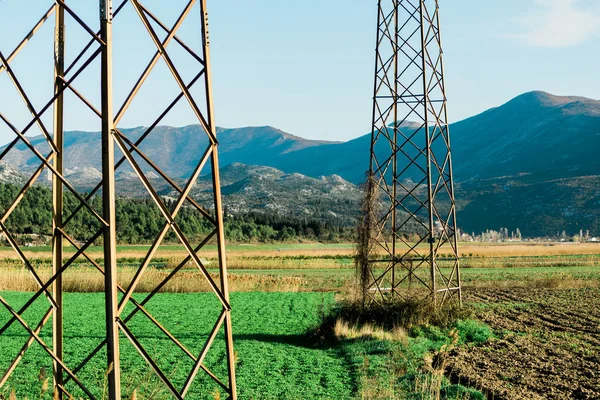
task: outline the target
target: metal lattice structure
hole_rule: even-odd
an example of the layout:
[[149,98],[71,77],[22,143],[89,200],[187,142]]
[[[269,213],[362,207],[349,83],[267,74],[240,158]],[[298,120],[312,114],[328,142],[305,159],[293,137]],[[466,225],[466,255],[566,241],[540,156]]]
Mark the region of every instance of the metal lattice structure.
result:
[[[170,28],[138,0],[124,0],[113,10],[112,0],[99,0],[100,12],[97,29],[63,0],[48,1],[48,8],[26,36],[10,54],[0,53],[0,74],[7,74],[31,115],[31,120],[21,129],[0,110],[0,119],[16,135],[0,155],[2,161],[13,148],[26,146],[40,163],[0,218],[0,229],[39,288],[19,307],[12,305],[10,300],[0,296],[0,301],[10,317],[0,327],[0,344],[6,333],[19,327],[27,334],[23,346],[8,367],[1,366],[0,388],[8,382],[30,347],[37,342],[53,362],[54,390],[58,398],[84,397],[93,399],[102,397],[80,375],[94,357],[105,353],[106,361],[100,375],[105,373],[108,399],[120,399],[129,394],[122,393],[120,348],[124,341],[136,350],[174,398],[184,399],[198,374],[202,373],[232,399],[236,398],[235,368],[227,275],[219,174],[218,147],[213,109],[206,0],[187,0],[174,25]],[[189,262],[201,272],[218,301],[220,311],[199,353],[193,353],[148,311],[147,306],[152,298]],[[117,253],[115,170],[127,165],[133,170],[164,218],[163,227],[130,281],[120,282],[117,266]],[[71,366],[65,362],[64,315],[63,276],[78,259],[83,259],[104,275],[106,331],[96,348]],[[164,173],[140,147],[169,112],[180,103],[189,107],[208,138],[208,145],[193,172],[184,183]],[[44,171],[50,171],[53,191],[53,271],[48,279],[41,277],[9,226],[9,219]],[[64,122],[69,114],[64,98],[68,93],[101,120],[102,181],[88,193],[80,193],[64,174],[65,149]],[[157,50],[134,84],[117,112],[113,114],[113,43],[125,38],[113,38],[113,19],[130,6]],[[20,72],[12,67],[12,62],[53,15],[55,23],[54,36],[54,94],[37,108],[18,77]],[[161,59],[180,92],[142,134],[134,139],[117,128],[156,65]],[[177,388],[169,375],[133,331],[129,323],[135,315],[142,315],[168,338],[192,366],[182,386]],[[162,242],[170,231],[187,251],[187,257],[169,272],[168,276],[142,299],[132,297]],[[177,214],[185,206],[198,211],[213,225],[212,232],[197,245],[191,243],[178,225]],[[224,338],[226,379],[221,379],[204,365],[206,357],[221,330]],[[212,174],[214,203],[206,210],[191,197],[190,193],[201,172]],[[65,20],[85,34],[87,43],[70,62],[66,62]],[[94,78],[100,91],[93,96],[100,99],[100,107],[94,106],[94,101],[77,90],[78,78],[95,65],[101,73]],[[217,242],[219,275],[216,279],[209,274],[198,253],[211,239]],[[196,74],[191,80],[184,80],[171,53],[173,44],[197,63]],[[195,19],[202,48],[195,50],[176,35],[185,19]],[[148,178],[148,170],[160,176],[180,197],[168,206]],[[83,213],[93,219],[93,229],[83,243],[70,233],[71,225]],[[37,300],[46,298],[47,310],[34,325],[23,317]],[[104,247],[104,265],[89,254],[89,247],[100,240]],[[40,333],[52,319],[52,344],[40,337]],[[64,190],[77,199],[78,204],[66,211]],[[29,139],[36,126],[45,139],[41,145]],[[52,129],[43,122],[46,112],[53,112]],[[192,94],[193,85],[202,86],[199,97]],[[63,243],[69,243],[75,251],[67,255]],[[124,156],[115,160],[116,147]],[[12,16],[0,15],[1,20]]]
[[370,233],[366,247],[368,257],[363,258],[363,289],[366,300],[379,302],[398,297],[429,295],[438,304],[454,299],[460,301],[461,291],[451,153],[440,29],[439,6],[437,0],[380,0],[378,6],[377,45],[370,172],[367,189],[370,200],[367,210]]

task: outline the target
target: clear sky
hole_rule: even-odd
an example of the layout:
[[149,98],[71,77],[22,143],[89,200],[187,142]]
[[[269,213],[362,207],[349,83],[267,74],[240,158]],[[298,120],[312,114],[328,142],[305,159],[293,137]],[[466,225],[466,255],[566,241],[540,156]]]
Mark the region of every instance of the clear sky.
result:
[[[370,128],[376,22],[376,0],[209,0],[214,92],[217,124],[226,128],[253,125],[271,125],[293,134],[313,139],[347,140],[369,132]],[[543,90],[560,95],[579,95],[594,98],[600,98],[600,80],[597,75],[600,39],[600,2],[596,0],[440,0],[450,118],[457,121],[503,103],[517,95],[530,90]],[[40,88],[51,89],[52,21],[14,62],[15,69],[32,94],[32,101],[38,108],[47,94]],[[52,2],[45,0],[0,0],[0,50],[7,56],[29,27]],[[116,22],[115,35],[127,35],[134,46],[116,50],[116,78],[133,79],[152,56],[153,45],[136,32],[142,32],[139,20],[130,9],[119,18],[129,18],[127,24]],[[153,110],[160,108],[155,93],[165,93],[165,99],[175,93],[171,77],[161,64],[155,77],[122,124],[127,127],[149,123]],[[0,76],[0,111],[10,116],[18,127],[23,128],[27,116],[3,72]],[[171,24],[184,5],[181,0],[165,1],[147,0],[143,3]],[[89,111],[78,108],[67,117],[67,129],[98,130],[98,122]],[[81,11],[93,27],[97,27],[97,0],[69,0],[68,4]],[[97,104],[96,83],[86,82],[98,71],[93,69],[76,86]],[[67,38],[74,47],[85,42],[85,33],[71,20],[67,28]],[[179,126],[194,123],[192,115],[178,109],[165,120],[166,124]],[[181,36],[191,38],[191,45],[199,44],[191,27],[183,26]],[[130,85],[117,84],[115,98],[122,99]],[[0,127],[0,143],[6,143],[10,136],[6,128]],[[182,64],[190,69],[189,76],[196,66],[185,59]],[[46,73],[39,73],[40,66],[47,66]]]

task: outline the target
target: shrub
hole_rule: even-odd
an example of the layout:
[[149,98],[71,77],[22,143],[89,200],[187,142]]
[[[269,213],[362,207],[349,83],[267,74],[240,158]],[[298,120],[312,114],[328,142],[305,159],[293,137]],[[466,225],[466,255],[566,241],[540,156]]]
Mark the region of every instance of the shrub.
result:
[[425,328],[430,335],[436,328],[443,337],[442,329],[454,327],[460,320],[468,320],[472,315],[472,310],[460,307],[456,304],[448,304],[441,306],[436,306],[427,301],[419,300],[398,300],[388,303],[363,305],[362,301],[346,301],[339,303],[328,315],[324,315],[321,324],[313,333],[324,340],[335,340],[335,326],[338,321],[342,321],[350,326],[359,328],[365,325],[377,326],[389,331],[401,328],[410,332],[412,336],[419,336],[418,331]]
[[493,336],[492,330],[486,325],[477,321],[470,319],[456,321],[455,325],[459,332],[461,342],[468,343],[484,343]]

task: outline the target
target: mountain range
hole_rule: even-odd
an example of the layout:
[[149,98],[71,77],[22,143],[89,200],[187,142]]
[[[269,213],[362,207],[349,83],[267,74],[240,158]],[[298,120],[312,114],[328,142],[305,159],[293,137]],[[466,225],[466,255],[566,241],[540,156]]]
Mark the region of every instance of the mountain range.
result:
[[[563,230],[574,234],[581,229],[600,233],[600,101],[579,97],[561,97],[542,92],[528,92],[504,104],[450,126],[458,209],[459,226],[467,232],[505,227],[512,231],[519,227],[525,236],[551,235]],[[268,210],[299,215],[311,215],[327,209],[334,215],[354,218],[360,194],[357,186],[364,181],[369,159],[370,133],[346,142],[309,140],[289,134],[275,128],[266,126],[232,129],[218,128],[219,152],[226,206],[235,211]],[[200,126],[194,125],[180,128],[164,126],[156,128],[139,148],[169,175],[182,180],[191,174],[197,160],[209,144]],[[66,173],[80,188],[93,187],[99,178],[100,154],[99,133],[83,132],[67,132],[65,141]],[[12,168],[26,173],[38,167],[39,162],[22,143],[9,152],[0,171],[0,180],[3,180],[2,168]],[[124,168],[118,177],[125,195],[139,195],[128,183],[132,179],[132,171]],[[42,136],[31,138],[32,143],[43,153],[50,151]],[[142,127],[122,130],[128,137],[135,141],[146,129]],[[208,183],[207,177],[202,177],[197,193],[202,194],[203,180]],[[314,207],[315,203],[325,208]]]

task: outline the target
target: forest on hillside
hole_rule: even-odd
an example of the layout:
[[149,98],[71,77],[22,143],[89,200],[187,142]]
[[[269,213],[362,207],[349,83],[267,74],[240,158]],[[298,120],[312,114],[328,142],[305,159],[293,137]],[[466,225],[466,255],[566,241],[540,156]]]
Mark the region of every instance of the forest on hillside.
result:
[[[224,217],[226,238],[234,242],[263,242],[313,240],[333,242],[342,241],[352,241],[354,237],[354,227],[339,221],[335,217],[320,219],[299,218],[292,216],[254,212],[233,215],[226,212]],[[30,242],[34,240],[41,242],[48,241],[52,230],[52,193],[50,189],[42,186],[34,186],[28,190],[16,209],[11,213],[5,224],[11,234],[20,242]],[[119,244],[142,244],[152,242],[164,226],[165,220],[157,206],[149,199],[118,198],[116,202],[117,236]],[[202,241],[215,228],[196,208],[183,206],[175,219],[178,225],[191,241]],[[66,225],[66,231],[74,240],[85,241],[101,228],[99,221],[86,208],[81,208]],[[10,184],[0,184],[0,212],[3,216],[7,209],[19,193],[20,187]],[[64,201],[65,215],[68,216],[80,205],[80,201],[71,193],[66,191]],[[101,198],[94,195],[89,203],[101,215]],[[171,230],[166,238],[166,242],[176,242],[177,238]],[[166,199],[165,204],[171,211],[175,202]]]

